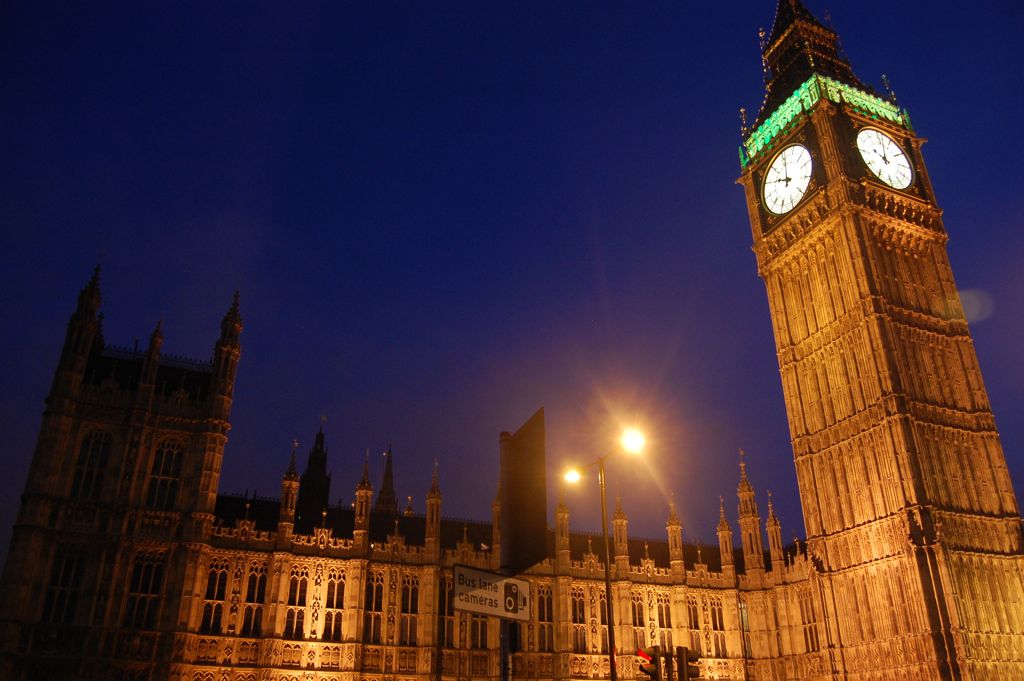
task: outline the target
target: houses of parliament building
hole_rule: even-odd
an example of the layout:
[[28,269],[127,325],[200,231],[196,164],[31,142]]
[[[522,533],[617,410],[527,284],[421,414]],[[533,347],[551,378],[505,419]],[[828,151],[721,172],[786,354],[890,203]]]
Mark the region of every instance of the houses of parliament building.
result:
[[[949,679],[1024,680],[1024,554],[1020,513],[947,255],[947,235],[911,120],[890,94],[879,94],[856,77],[833,32],[795,0],[779,0],[773,26],[762,41],[767,90],[759,114],[745,127],[740,161],[758,271],[766,284],[807,538],[786,546],[769,497],[763,512],[741,462],[738,474],[738,525],[721,508],[717,547],[690,543],[674,508],[667,508],[664,541],[631,540],[624,508],[613,509],[611,593],[605,591],[599,538],[571,531],[568,508],[559,503],[545,561],[530,569],[530,620],[521,624],[511,670],[515,679],[599,679],[608,677],[606,599],[611,598],[620,678],[638,678],[636,647],[684,645],[700,651],[702,679],[926,681]],[[278,499],[218,494],[243,325],[237,297],[225,315],[211,361],[188,361],[163,354],[161,329],[154,330],[145,349],[124,350],[107,344],[102,334],[98,272],[80,293],[55,371],[0,588],[0,678],[159,681],[454,681],[499,678],[498,621],[453,608],[452,565],[496,569],[501,538],[496,504],[491,521],[461,522],[443,516],[443,481],[435,474],[423,514],[403,507],[395,492],[390,452],[378,487],[365,467],[351,507],[330,506],[324,433],[284,472]]]

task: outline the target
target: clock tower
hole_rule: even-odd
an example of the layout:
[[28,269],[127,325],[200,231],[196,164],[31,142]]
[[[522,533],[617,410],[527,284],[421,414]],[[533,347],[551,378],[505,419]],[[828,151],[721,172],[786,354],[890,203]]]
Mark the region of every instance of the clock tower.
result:
[[880,96],[855,75],[832,29],[817,20],[798,0],[779,0],[773,27],[762,46],[767,90],[754,126],[745,129],[740,156],[758,269],[767,289],[810,554],[822,578],[830,679],[1024,679],[1024,555],[1020,514],[947,253],[947,232],[923,162],[922,140],[892,96]]

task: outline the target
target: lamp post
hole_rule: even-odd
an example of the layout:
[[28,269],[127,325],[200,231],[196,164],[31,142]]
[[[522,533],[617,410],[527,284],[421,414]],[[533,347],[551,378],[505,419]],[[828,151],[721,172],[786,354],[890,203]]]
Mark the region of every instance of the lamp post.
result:
[[[610,666],[610,681],[618,681],[615,654],[616,649],[614,612],[611,585],[611,552],[608,532],[606,490],[605,461],[616,451],[612,451],[583,467],[597,466],[600,496],[602,537],[604,544],[604,561],[605,603],[608,638],[608,654]],[[636,429],[627,429],[623,434],[620,441],[622,449],[633,454],[640,454],[646,443],[644,435]],[[580,469],[572,468],[566,471],[564,478],[567,482],[574,483],[578,482],[582,476]]]

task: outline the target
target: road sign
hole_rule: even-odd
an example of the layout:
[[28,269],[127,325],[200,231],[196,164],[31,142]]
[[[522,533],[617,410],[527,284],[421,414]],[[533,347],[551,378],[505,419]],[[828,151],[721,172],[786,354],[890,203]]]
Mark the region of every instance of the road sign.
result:
[[456,565],[453,572],[454,604],[455,609],[486,615],[524,621],[528,621],[530,617],[529,606],[529,581],[503,576],[499,574]]

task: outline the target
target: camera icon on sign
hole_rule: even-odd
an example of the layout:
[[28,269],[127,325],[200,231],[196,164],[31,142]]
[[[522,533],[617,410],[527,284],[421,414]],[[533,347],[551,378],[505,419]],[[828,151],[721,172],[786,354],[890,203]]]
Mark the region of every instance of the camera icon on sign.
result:
[[513,583],[505,583],[504,588],[504,606],[505,612],[514,614],[519,612],[521,608],[526,607],[526,598],[520,593],[518,585]]

